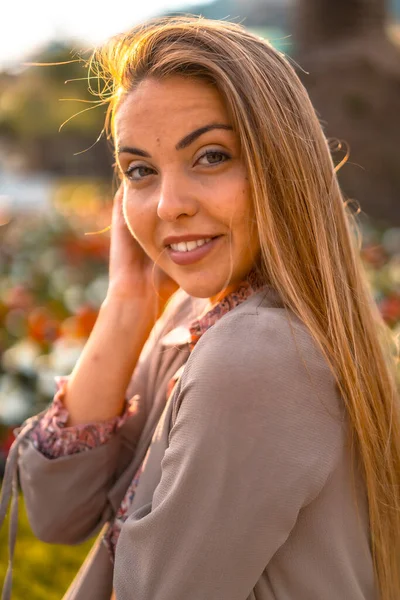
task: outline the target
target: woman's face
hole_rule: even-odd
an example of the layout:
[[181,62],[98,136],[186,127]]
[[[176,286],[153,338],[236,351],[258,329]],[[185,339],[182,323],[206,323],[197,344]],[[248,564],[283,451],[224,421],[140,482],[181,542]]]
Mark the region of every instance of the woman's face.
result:
[[214,297],[237,286],[252,268],[260,252],[245,166],[242,160],[238,137],[232,128],[227,110],[217,90],[201,81],[174,76],[162,81],[147,79],[123,99],[116,113],[116,152],[124,183],[124,212],[129,229],[149,256],[154,261],[189,294],[196,297]]

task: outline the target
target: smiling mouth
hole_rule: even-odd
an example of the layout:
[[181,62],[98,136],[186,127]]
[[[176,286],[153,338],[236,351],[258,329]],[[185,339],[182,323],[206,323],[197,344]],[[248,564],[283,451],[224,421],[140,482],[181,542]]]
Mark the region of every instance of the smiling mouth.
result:
[[222,236],[203,238],[197,240],[183,241],[167,245],[167,251],[172,261],[179,265],[185,266],[196,263],[206,257],[215,248]]
[[177,243],[171,244],[167,247],[176,252],[190,252],[212,241],[214,238],[208,237],[210,238],[205,238],[193,241],[184,242],[184,241]]

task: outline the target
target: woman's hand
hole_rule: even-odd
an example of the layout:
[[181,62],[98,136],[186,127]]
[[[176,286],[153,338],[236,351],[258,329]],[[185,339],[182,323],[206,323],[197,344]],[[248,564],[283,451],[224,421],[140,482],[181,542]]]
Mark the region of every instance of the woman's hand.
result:
[[121,185],[115,196],[112,215],[109,272],[109,288],[90,336],[68,382],[68,389],[63,401],[69,413],[68,426],[91,422],[102,422],[121,414],[123,412],[126,390],[144,345],[156,320],[160,315],[167,300],[179,286],[151,261],[129,231],[123,217],[122,206],[123,189]]
[[157,305],[157,316],[161,313],[164,306],[171,295],[178,289],[178,285],[150,259],[128,229],[122,210],[123,192],[123,185],[121,184],[114,198],[112,217],[109,269],[109,285],[107,300],[115,298],[120,300],[143,299],[152,311]]

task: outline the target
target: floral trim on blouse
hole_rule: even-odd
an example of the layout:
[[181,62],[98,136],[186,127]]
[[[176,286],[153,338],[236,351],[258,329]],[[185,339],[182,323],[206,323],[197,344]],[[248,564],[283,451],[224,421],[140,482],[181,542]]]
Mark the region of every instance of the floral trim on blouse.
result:
[[150,446],[145,457],[137,471],[126,493],[116,514],[113,523],[108,528],[104,535],[102,540],[108,551],[112,563],[114,563],[116,546],[122,527],[128,516],[128,511],[133,501],[139,481],[145,462],[148,453],[150,449]]
[[85,451],[106,443],[126,421],[135,409],[136,396],[126,403],[123,414],[105,422],[96,422],[66,427],[69,416],[69,412],[62,402],[67,389],[68,377],[56,377],[57,392],[51,405],[29,436],[35,448],[48,458],[52,459]]
[[222,317],[231,310],[246,300],[252,295],[263,288],[266,285],[262,281],[259,275],[254,269],[238,288],[226,296],[214,307],[202,317],[193,321],[190,327],[191,338],[190,347],[192,351],[196,344],[204,333]]

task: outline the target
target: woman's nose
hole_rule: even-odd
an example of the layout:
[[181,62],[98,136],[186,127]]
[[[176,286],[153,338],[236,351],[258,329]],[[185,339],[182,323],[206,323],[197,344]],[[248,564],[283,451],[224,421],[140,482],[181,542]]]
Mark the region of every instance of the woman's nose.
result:
[[198,201],[194,193],[194,191],[188,183],[177,177],[170,176],[163,179],[159,192],[157,211],[158,217],[165,221],[174,221],[181,216],[193,216],[198,210]]

